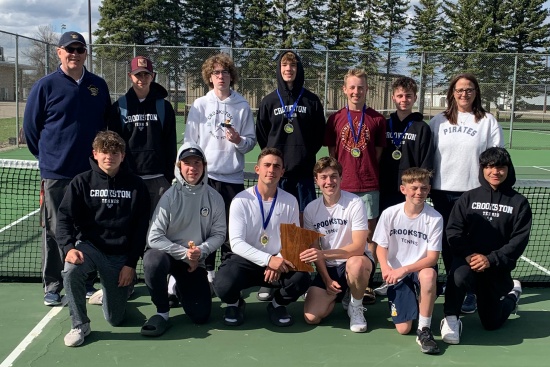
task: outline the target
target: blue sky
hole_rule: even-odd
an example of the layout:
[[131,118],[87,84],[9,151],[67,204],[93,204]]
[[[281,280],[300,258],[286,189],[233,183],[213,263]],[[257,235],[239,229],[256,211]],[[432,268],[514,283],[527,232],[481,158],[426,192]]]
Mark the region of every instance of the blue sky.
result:
[[[88,41],[88,0],[0,0],[0,30],[31,37],[36,35],[38,26],[43,26],[52,25],[55,31],[60,33],[64,24],[66,31],[71,30],[81,32]],[[89,0],[91,5],[92,25],[92,33],[97,27],[97,23],[100,17],[98,9],[101,4],[102,0]],[[418,4],[418,1],[410,1],[412,14],[412,5]],[[550,0],[546,2],[546,6],[550,8]]]

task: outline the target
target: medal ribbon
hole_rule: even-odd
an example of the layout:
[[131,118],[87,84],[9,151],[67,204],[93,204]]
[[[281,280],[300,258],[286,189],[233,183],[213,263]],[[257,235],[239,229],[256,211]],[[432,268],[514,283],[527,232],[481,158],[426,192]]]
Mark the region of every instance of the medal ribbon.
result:
[[389,123],[392,139],[392,141],[396,148],[396,149],[400,149],[399,148],[406,132],[412,124],[413,122],[413,120],[409,121],[408,125],[406,127],[403,132],[399,135],[398,134],[397,140],[394,136],[393,125],[391,117],[390,116]]
[[304,91],[304,90],[303,86],[299,94],[290,111],[286,112],[286,106],[277,88],[277,93],[285,115],[288,121],[291,121],[292,117],[293,114],[302,95]]
[[353,122],[349,108],[349,105],[346,105],[348,121],[352,134],[355,144],[356,146],[359,140],[361,131],[363,126],[365,113],[366,113],[366,103],[363,107],[362,111],[361,118],[358,128],[357,135],[355,132],[354,125],[353,127]]
[[274,198],[273,198],[271,207],[268,214],[267,218],[265,218],[264,210],[263,205],[263,201],[256,185],[254,188],[256,196],[258,200],[262,217],[263,227],[264,231],[265,231],[272,215],[276,202],[278,193],[278,189],[276,192]]

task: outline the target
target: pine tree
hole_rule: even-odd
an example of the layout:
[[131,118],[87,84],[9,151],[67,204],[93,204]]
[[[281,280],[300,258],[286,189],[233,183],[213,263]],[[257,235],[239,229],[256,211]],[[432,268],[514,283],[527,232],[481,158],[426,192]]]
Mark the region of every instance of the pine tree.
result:
[[432,86],[436,83],[435,76],[435,72],[437,65],[437,53],[442,50],[441,30],[443,22],[440,14],[441,8],[441,4],[440,0],[420,0],[419,5],[413,5],[414,15],[410,22],[410,35],[407,37],[411,46],[409,50],[409,54],[411,58],[408,65],[411,69],[411,75],[417,78],[419,85],[419,109],[422,114],[425,102],[425,93],[428,85]]
[[377,73],[378,67],[378,63],[380,60],[378,43],[380,36],[381,26],[380,22],[381,14],[381,8],[382,0],[357,0],[357,10],[356,14],[358,18],[357,24],[358,28],[358,47],[366,53],[361,55],[362,66],[368,73],[370,75]]
[[390,74],[394,71],[399,57],[394,52],[401,51],[403,46],[401,42],[404,31],[407,25],[407,12],[410,7],[409,2],[404,0],[387,0],[381,3],[381,13],[382,21],[381,28],[382,50],[387,54],[384,62],[385,74],[386,79],[384,93],[384,109],[388,109],[389,101]]

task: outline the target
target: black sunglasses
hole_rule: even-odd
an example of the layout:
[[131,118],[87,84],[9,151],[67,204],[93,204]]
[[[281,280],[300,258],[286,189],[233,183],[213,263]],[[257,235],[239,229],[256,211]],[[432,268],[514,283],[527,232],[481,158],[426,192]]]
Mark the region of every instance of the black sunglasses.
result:
[[63,46],[65,47],[61,47],[67,51],[67,52],[72,54],[76,52],[75,51],[79,54],[82,54],[86,52],[86,48],[84,47],[79,47]]

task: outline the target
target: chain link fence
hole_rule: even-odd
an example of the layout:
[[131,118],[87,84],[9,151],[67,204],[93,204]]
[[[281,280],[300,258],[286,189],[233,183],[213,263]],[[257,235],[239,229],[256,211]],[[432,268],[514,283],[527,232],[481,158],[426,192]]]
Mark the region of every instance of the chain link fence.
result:
[[[318,95],[323,102],[327,116],[345,105],[346,99],[342,92],[343,76],[350,67],[364,67],[369,75],[369,90],[367,103],[375,109],[387,115],[394,110],[391,94],[391,84],[399,75],[412,76],[419,85],[416,109],[424,114],[426,121],[445,109],[448,82],[456,73],[473,72],[479,79],[484,107],[496,116],[503,127],[507,138],[507,146],[516,149],[550,149],[550,114],[547,109],[550,80],[549,55],[537,54],[441,53],[426,53],[416,54],[405,52],[379,53],[356,51],[335,51],[297,50],[304,64],[306,87]],[[134,56],[142,55],[152,59],[157,75],[155,80],[169,90],[169,98],[177,112],[179,124],[183,125],[188,109],[195,99],[209,91],[201,77],[201,67],[205,59],[219,52],[226,52],[232,56],[240,74],[240,81],[234,86],[249,102],[253,110],[257,109],[262,98],[276,88],[276,58],[280,49],[209,48],[164,46],[104,45],[93,44],[87,68],[107,80],[113,102],[132,86],[128,76],[129,62]],[[55,46],[34,39],[0,31],[0,148],[20,145],[25,141],[20,131],[27,96],[33,84],[40,78],[55,70],[59,63]],[[183,132],[183,126],[178,126],[178,131]]]

